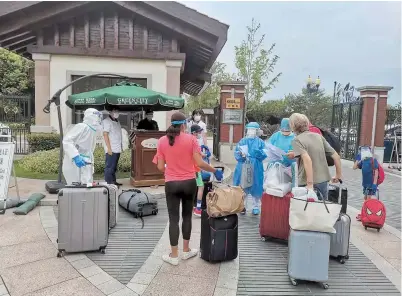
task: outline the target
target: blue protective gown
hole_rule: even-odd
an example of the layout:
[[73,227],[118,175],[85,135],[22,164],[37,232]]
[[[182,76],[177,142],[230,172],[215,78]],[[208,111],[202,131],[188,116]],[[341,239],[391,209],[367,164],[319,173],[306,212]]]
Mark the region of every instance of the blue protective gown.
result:
[[238,146],[243,146],[247,145],[248,148],[249,158],[253,168],[253,178],[254,178],[252,186],[244,189],[245,193],[251,195],[255,198],[260,199],[262,195],[263,191],[264,172],[263,165],[263,161],[267,156],[263,150],[265,147],[265,142],[258,137],[253,138],[245,137],[237,144],[234,155],[235,155],[235,158],[238,162],[235,169],[233,177],[233,186],[239,186],[241,181],[242,166],[246,159],[242,157]]
[[[287,153],[289,150],[293,150],[292,144],[293,138],[294,140],[295,135],[292,133],[287,136],[283,135],[281,131],[279,131],[275,133],[268,139],[268,143],[269,143],[279,148]],[[290,166],[292,162],[296,160],[292,160],[285,156],[283,156],[283,159],[282,164],[285,166]]]

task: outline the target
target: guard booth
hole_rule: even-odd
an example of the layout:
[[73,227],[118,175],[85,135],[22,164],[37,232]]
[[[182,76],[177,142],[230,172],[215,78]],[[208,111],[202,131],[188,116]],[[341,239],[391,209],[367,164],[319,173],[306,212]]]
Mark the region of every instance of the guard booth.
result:
[[244,117],[245,111],[245,87],[246,83],[241,81],[230,81],[221,83],[220,88],[221,86],[219,105],[214,108],[215,121],[215,125],[213,129],[213,155],[220,161],[229,164],[235,164],[234,152],[236,144],[244,137],[245,124]]

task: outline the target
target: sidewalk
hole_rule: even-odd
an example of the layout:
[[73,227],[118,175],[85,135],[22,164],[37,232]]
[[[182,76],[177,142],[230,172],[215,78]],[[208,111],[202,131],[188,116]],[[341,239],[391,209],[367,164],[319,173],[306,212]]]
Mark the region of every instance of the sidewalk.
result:
[[[0,295],[23,296],[107,295],[120,296],[156,295],[154,296],[195,295],[199,296],[270,295],[400,295],[395,286],[400,290],[401,267],[400,262],[400,231],[388,225],[380,232],[365,230],[354,218],[357,210],[349,206],[348,211],[352,218],[351,241],[351,259],[343,265],[331,260],[330,265],[330,289],[322,290],[310,284],[292,287],[286,275],[287,246],[272,242],[261,242],[258,233],[258,217],[240,217],[239,242],[239,256],[237,260],[220,264],[210,264],[197,257],[182,262],[176,267],[163,263],[160,256],[169,250],[166,204],[161,194],[159,216],[147,218],[143,231],[135,225],[136,220],[121,210],[117,226],[111,232],[105,256],[95,253],[67,255],[63,258],[56,258],[57,221],[55,207],[51,206],[40,206],[25,216],[15,216],[10,209],[0,219],[0,277],[5,282],[0,284]],[[45,181],[23,180],[20,190],[29,193],[43,191]],[[195,248],[199,246],[200,228],[200,219],[194,216],[191,246]],[[145,190],[163,194],[164,187]],[[50,204],[54,203],[56,195],[46,197]],[[135,248],[131,250],[126,247],[134,244]]]

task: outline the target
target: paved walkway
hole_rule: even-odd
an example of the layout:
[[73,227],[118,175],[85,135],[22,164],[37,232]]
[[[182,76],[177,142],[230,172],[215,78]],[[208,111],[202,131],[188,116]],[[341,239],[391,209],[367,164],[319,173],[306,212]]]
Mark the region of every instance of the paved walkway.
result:
[[[57,220],[53,206],[40,206],[25,216],[15,216],[10,209],[0,219],[0,276],[4,283],[0,282],[0,294],[15,296],[22,295],[36,296],[93,295],[131,296],[144,295],[199,295],[203,296],[238,295],[401,295],[395,285],[400,289],[400,232],[391,226],[387,226],[379,233],[370,230],[366,231],[353,219],[351,238],[351,258],[344,266],[331,260],[330,271],[330,289],[322,290],[314,285],[291,286],[286,275],[286,265],[287,251],[286,246],[275,242],[261,242],[258,233],[258,217],[240,217],[239,242],[239,259],[221,264],[210,264],[197,257],[187,261],[182,261],[179,266],[175,267],[163,263],[160,256],[169,251],[168,230],[166,226],[166,209],[162,198],[160,202],[161,210],[157,217],[149,217],[142,232],[125,211],[121,211],[118,225],[111,233],[107,252],[104,256],[94,253],[68,255],[63,258],[56,258]],[[192,247],[199,246],[200,218],[193,218]],[[349,179],[357,179],[358,175],[350,175],[346,183],[352,194],[355,185]],[[26,179],[24,187],[30,186],[30,193],[40,190],[44,187],[36,187]],[[353,218],[356,210],[349,206],[349,213]],[[126,249],[131,243],[135,244],[132,249]],[[154,192],[164,190],[160,186]],[[356,194],[356,206],[359,201]],[[398,217],[396,212],[392,217]],[[345,164],[345,178],[347,168]]]

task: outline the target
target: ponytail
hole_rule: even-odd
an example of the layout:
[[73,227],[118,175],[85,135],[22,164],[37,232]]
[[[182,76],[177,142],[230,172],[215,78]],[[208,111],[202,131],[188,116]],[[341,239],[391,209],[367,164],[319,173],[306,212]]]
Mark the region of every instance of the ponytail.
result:
[[176,125],[172,125],[166,130],[166,134],[169,141],[169,145],[172,146],[174,145],[175,141],[175,137],[180,135],[181,129],[181,124],[174,124]]

